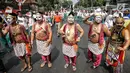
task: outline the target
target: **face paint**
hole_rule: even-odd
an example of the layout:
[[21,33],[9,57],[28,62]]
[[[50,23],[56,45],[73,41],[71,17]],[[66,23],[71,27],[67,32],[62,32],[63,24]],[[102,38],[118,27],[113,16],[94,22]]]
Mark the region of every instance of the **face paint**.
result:
[[74,24],[74,17],[75,16],[72,15],[68,16],[68,20],[67,18],[68,23],[72,24],[73,22]]
[[37,21],[41,21],[43,18],[41,14],[39,13],[36,14],[36,19]]
[[96,23],[101,23],[102,19],[102,17],[100,16],[96,16],[95,19]]
[[117,28],[121,28],[124,24],[124,19],[122,18],[116,18],[116,24]]
[[13,16],[9,15],[8,14],[7,18],[6,18],[8,23],[11,24],[14,20],[13,21]]

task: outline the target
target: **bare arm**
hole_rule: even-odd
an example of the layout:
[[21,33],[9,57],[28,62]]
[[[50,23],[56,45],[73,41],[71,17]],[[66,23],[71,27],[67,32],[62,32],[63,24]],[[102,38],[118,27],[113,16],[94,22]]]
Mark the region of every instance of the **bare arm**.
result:
[[48,23],[47,27],[48,25],[49,37],[48,41],[51,42],[52,40],[52,32],[51,27]]
[[103,25],[103,30],[108,37],[112,36],[111,35],[111,33],[106,25]]
[[123,49],[126,50],[129,45],[130,41],[130,37],[129,39],[130,35],[129,37],[129,32],[126,28],[123,32],[125,33],[123,34],[125,41],[124,42]]
[[31,44],[33,44],[34,36],[35,31],[34,33],[35,28],[35,24],[33,25],[32,26],[31,37]]
[[64,35],[65,34],[64,31],[63,31],[66,24],[65,24],[61,27],[60,31],[61,32],[59,33]]
[[6,35],[9,31],[9,26],[8,26],[3,29],[2,30],[3,35]]
[[89,17],[91,16],[88,16],[82,21],[86,24],[91,25],[93,23],[87,19],[91,18]]
[[78,23],[77,25],[77,29],[78,29],[80,33],[79,37],[81,38],[83,36],[84,32],[84,31]]

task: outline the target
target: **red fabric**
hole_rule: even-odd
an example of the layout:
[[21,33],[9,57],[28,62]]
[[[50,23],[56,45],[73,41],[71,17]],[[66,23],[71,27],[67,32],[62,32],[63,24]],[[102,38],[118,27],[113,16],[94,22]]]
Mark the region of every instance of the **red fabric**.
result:
[[[43,37],[43,40],[47,41],[45,40],[49,39],[49,34],[50,34],[48,30],[48,26],[46,24],[45,28],[46,32],[46,36]],[[42,27],[34,32],[36,32],[36,33],[43,29]]]
[[99,37],[99,44],[100,46],[103,45],[104,41],[104,33],[103,28],[103,24],[100,25],[102,25]]
[[72,63],[72,66],[76,66],[76,59],[77,57],[76,56],[72,57],[67,57],[69,56],[64,55],[64,57],[66,64],[69,64],[71,59]]
[[119,57],[117,62],[116,60],[112,65],[111,62],[109,59],[106,60],[108,64],[113,66],[116,67],[117,67],[118,63],[119,60],[120,64],[123,64],[124,60],[123,58],[125,53],[123,52],[125,51],[120,51]]
[[[100,46],[103,45],[104,41],[104,35],[103,28],[103,24],[101,24],[102,26],[101,25],[101,30],[99,36],[99,44]],[[91,25],[90,26],[88,34],[88,36],[89,38],[92,32],[92,30],[93,24]]]
[[55,22],[57,23],[61,22],[62,19],[60,15],[56,15],[55,17],[54,15]]
[[[101,64],[102,56],[102,54],[98,54],[100,55],[95,55],[96,57],[95,62],[92,64],[97,67],[98,66]],[[88,48],[88,58],[89,60],[93,60],[93,54]]]
[[20,25],[22,32],[22,39],[27,43],[31,42],[28,40],[30,39],[26,37],[28,36],[24,33],[27,31],[24,30],[26,30],[24,26],[22,25]]
[[43,61],[46,62],[50,62],[51,60],[51,54],[47,56],[42,56],[44,55],[41,56]]

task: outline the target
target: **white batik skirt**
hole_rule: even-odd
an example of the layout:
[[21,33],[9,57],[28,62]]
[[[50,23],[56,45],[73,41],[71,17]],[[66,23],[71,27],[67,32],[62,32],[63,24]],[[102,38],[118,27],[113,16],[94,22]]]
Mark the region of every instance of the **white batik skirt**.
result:
[[13,46],[15,54],[17,57],[22,56],[24,56],[26,53],[26,44],[24,43],[17,43]]
[[93,43],[90,41],[88,41],[88,48],[93,54],[98,55],[103,53],[105,45],[105,40],[104,43],[104,47],[101,49],[99,49],[99,44],[97,43]]
[[44,41],[36,40],[37,50],[39,54],[46,56],[50,55],[51,51],[51,44],[48,46],[45,45],[47,44],[46,41]]
[[75,57],[76,55],[76,51],[75,51],[73,46],[67,44],[63,44],[62,49],[63,54],[69,57]]

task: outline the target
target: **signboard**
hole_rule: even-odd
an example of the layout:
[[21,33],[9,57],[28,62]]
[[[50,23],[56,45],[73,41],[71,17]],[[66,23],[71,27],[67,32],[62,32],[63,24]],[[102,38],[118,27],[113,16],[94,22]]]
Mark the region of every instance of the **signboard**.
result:
[[124,10],[125,6],[125,3],[120,3],[122,4],[117,4],[117,10],[121,11]]

